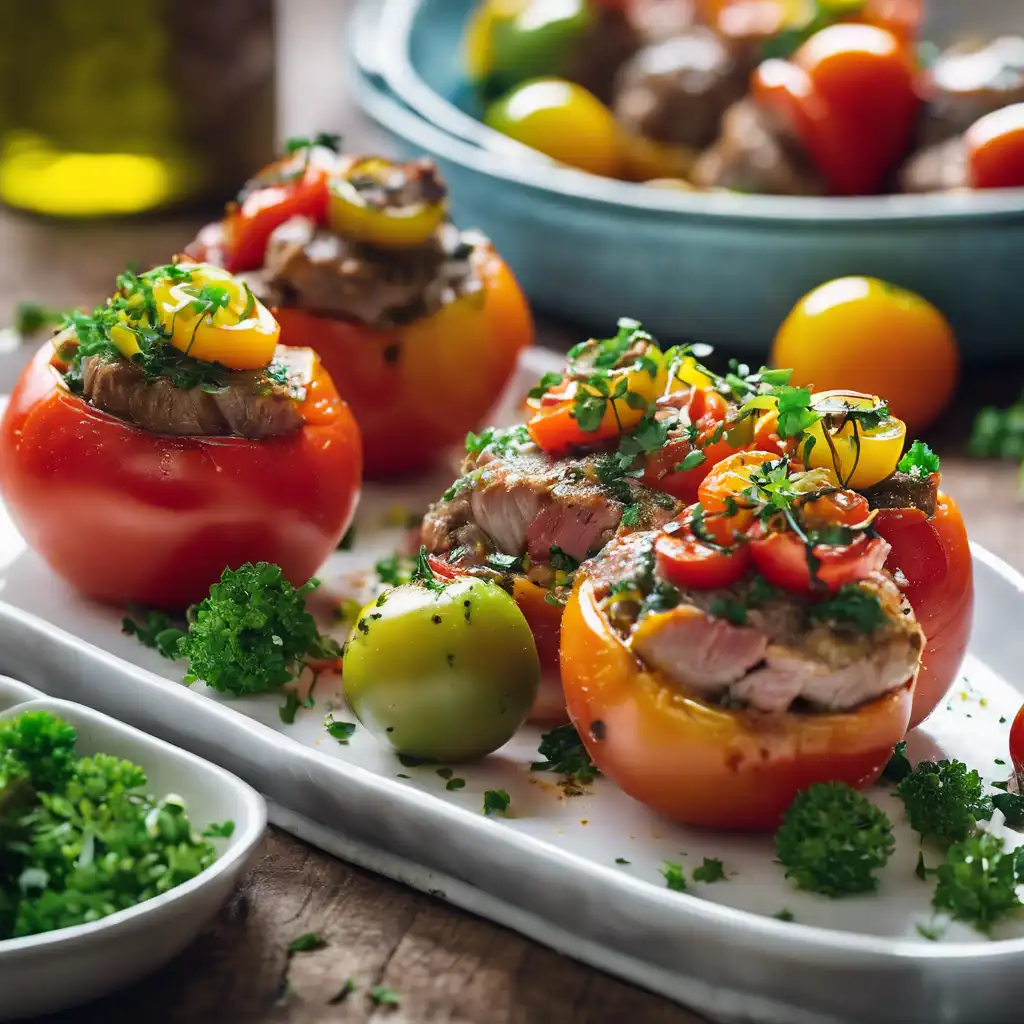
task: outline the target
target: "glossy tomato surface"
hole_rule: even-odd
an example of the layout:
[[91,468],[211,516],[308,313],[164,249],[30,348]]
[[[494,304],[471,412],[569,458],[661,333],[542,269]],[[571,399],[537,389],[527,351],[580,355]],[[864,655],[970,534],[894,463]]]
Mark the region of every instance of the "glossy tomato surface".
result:
[[340,540],[352,517],[360,490],[361,458],[358,427],[322,368],[315,376],[303,407],[306,425],[294,434],[257,441],[234,437],[168,437],[149,433],[97,410],[69,392],[50,363],[54,349],[46,342],[18,380],[0,428],[0,483],[7,508],[23,537],[61,577],[88,596],[107,602],[179,610],[202,599],[225,568],[262,560],[278,564],[292,584],[300,585],[313,575]]
[[894,744],[904,736],[910,718],[913,695],[912,682],[853,712],[836,714],[799,713],[776,715],[714,707],[686,694],[655,672],[645,670],[613,630],[602,613],[590,583],[584,579],[571,596],[562,620],[562,675],[569,714],[596,765],[626,793],[665,816],[682,823],[718,829],[750,831],[774,830],[796,793],[816,782],[838,780],[859,788],[873,783],[886,765]]
[[973,563],[966,529],[958,505],[947,495],[940,492],[935,516],[929,521],[921,511],[880,511],[875,521],[876,530],[893,547],[885,566],[895,575],[911,605],[927,639],[915,693],[911,727],[921,723],[946,696],[956,679],[965,656],[970,636],[974,602]]
[[494,251],[481,247],[474,258],[484,286],[481,292],[455,300],[435,314],[399,328],[384,329],[318,316],[300,309],[280,308],[273,311],[281,326],[281,344],[316,349],[343,399],[349,404],[362,432],[366,476],[377,478],[410,473],[427,468],[447,446],[462,441],[468,431],[476,428],[494,405],[515,368],[520,351],[533,342],[533,324],[528,305],[510,270]]

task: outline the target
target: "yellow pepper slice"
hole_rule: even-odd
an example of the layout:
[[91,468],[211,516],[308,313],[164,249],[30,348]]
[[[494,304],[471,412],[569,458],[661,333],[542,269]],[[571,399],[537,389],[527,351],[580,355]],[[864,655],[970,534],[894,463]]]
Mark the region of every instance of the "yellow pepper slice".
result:
[[894,473],[901,458],[906,437],[906,425],[891,415],[874,426],[867,427],[856,418],[856,412],[879,409],[883,403],[876,396],[844,391],[827,391],[812,395],[812,407],[824,417],[807,432],[815,440],[808,459],[808,467],[828,470],[832,484],[858,489],[873,487]]
[[396,195],[414,172],[384,159],[372,158],[356,161],[341,178],[330,181],[329,225],[333,231],[352,240],[388,248],[415,248],[426,243],[444,222],[448,213],[447,200],[389,203],[391,195]]
[[[187,278],[168,278],[155,281],[152,288],[160,324],[170,335],[169,341],[172,346],[198,360],[218,363],[232,370],[255,370],[267,366],[272,360],[281,329],[270,312],[243,283],[225,270],[208,263],[185,267],[189,272]],[[111,332],[111,340],[121,350],[121,346],[113,336],[115,328]]]
[[697,359],[690,355],[686,355],[681,361],[674,363],[671,369],[671,374],[666,383],[667,392],[671,393],[679,389],[680,384],[696,388],[704,388],[711,387],[714,381],[698,367]]

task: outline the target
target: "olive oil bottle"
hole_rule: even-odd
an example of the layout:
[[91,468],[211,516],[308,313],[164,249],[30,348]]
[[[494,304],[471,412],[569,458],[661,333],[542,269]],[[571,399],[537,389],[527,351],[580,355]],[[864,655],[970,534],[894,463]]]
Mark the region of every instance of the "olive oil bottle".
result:
[[12,207],[55,217],[83,218],[136,214],[167,207],[218,202],[231,195],[239,183],[272,157],[274,141],[274,0],[0,0],[0,201]]

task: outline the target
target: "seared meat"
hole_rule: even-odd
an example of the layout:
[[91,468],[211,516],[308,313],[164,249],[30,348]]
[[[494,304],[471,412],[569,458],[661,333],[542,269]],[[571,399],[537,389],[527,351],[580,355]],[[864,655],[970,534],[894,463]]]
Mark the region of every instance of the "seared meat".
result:
[[321,315],[351,319],[376,326],[390,326],[411,321],[436,311],[457,297],[480,289],[481,285],[470,258],[473,248],[489,244],[482,236],[459,232],[453,225],[445,225],[426,246],[405,250],[386,250],[351,241],[298,216],[279,226],[270,236],[263,271],[245,277],[255,293],[270,306],[299,307]]
[[901,168],[899,174],[899,189],[905,193],[927,193],[951,191],[968,187],[967,153],[964,136],[959,135],[926,147],[913,154]]
[[642,49],[623,68],[616,83],[614,109],[617,120],[628,133],[683,147],[702,149],[714,142],[721,118],[726,109],[746,93],[746,74],[736,63],[720,38],[708,28],[696,27],[686,32]]
[[627,16],[634,31],[638,36],[642,45],[660,42],[686,31],[694,25],[696,17],[694,0],[633,0],[627,7]]
[[955,47],[943,53],[924,77],[923,91],[928,104],[921,127],[920,142],[927,146],[961,135],[976,121],[987,114],[1006,106],[1024,101],[1024,38],[1005,35],[979,47]]
[[[449,498],[436,503],[425,516],[421,539],[431,553],[452,553],[453,560],[463,565],[482,564],[491,553],[518,556],[526,554],[534,564],[550,562],[553,547],[577,561],[583,561],[610,541],[619,528],[627,504],[613,497],[598,477],[601,456],[553,459],[529,443],[497,454],[492,448],[466,458],[462,475]],[[662,525],[682,510],[672,498],[654,494],[634,481],[622,484],[628,487],[639,527]]]
[[924,477],[905,473],[897,472],[877,485],[862,492],[872,509],[906,509],[913,508],[923,511],[929,518],[934,516],[938,499],[938,473]]
[[234,435],[256,439],[292,433],[302,427],[301,398],[312,374],[313,356],[311,350],[279,347],[276,354],[278,362],[288,366],[292,385],[281,384],[262,371],[235,371],[226,376],[224,387],[209,392],[201,387],[180,388],[167,377],[147,378],[139,367],[124,358],[105,360],[94,355],[82,361],[83,397],[97,408],[154,433],[177,436],[213,436]]
[[680,590],[658,580],[652,550],[654,535],[645,532],[616,540],[586,567],[599,599],[605,600],[610,619],[639,658],[680,686],[704,697],[772,713],[787,711],[797,700],[818,711],[840,711],[856,707],[904,684],[917,672],[924,641],[923,634],[890,574],[882,572],[857,585],[867,596],[877,599],[883,622],[869,633],[852,624],[810,614],[818,602],[813,598],[775,589],[756,591],[753,577],[725,590]]
[[594,5],[589,26],[571,51],[568,66],[564,77],[585,87],[605,103],[611,100],[615,76],[624,63],[633,55],[641,44],[641,37],[627,14],[612,7]]
[[732,106],[724,115],[718,140],[698,158],[692,172],[692,181],[701,188],[723,188],[755,193],[790,195],[825,195],[828,188],[796,137],[778,121],[747,97]]

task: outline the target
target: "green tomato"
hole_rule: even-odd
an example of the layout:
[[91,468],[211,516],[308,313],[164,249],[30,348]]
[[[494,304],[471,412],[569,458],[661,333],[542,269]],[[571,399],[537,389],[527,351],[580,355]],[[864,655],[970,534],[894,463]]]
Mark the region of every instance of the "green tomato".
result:
[[513,599],[496,585],[470,577],[443,584],[412,583],[398,586],[364,609],[349,637],[344,660],[343,683],[346,698],[361,724],[400,753],[426,760],[453,762],[483,757],[505,744],[525,721],[537,693],[540,677],[539,659],[531,630]]
[[593,22],[593,15],[588,0],[534,0],[516,7],[521,7],[512,17],[495,17],[491,24],[488,85],[495,91],[506,90],[519,83],[538,76],[563,74],[567,70],[574,47],[581,41]]

